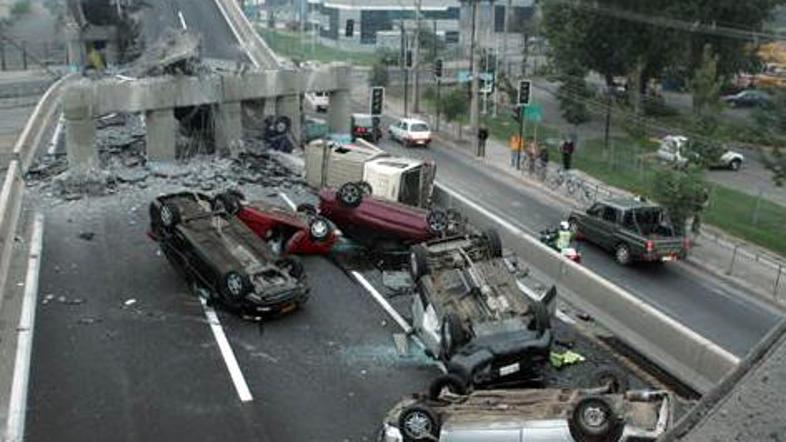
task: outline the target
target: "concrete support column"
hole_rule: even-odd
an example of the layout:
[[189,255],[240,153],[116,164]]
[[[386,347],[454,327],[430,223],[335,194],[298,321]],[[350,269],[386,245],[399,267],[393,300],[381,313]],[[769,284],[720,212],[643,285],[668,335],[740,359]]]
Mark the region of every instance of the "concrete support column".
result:
[[228,153],[233,158],[237,156],[239,151],[243,146],[242,104],[238,101],[218,104],[215,116],[215,143],[217,153],[224,154]]
[[335,82],[337,88],[329,93],[328,122],[330,133],[343,133],[345,134],[350,132],[351,96],[350,91],[351,87],[351,67],[347,65],[334,65],[331,74],[336,75]]
[[92,115],[93,103],[93,88],[89,81],[84,80],[67,88],[63,98],[63,115],[65,120],[66,138],[66,151],[70,169],[75,175],[84,174],[99,168],[98,151],[96,145],[96,122]]
[[289,95],[285,96],[276,97],[275,107],[276,115],[288,117],[291,121],[290,132],[296,146],[300,146],[302,137],[301,130],[300,96],[296,95]]
[[161,110],[154,110],[145,112],[146,134],[146,150],[148,161],[173,161],[176,157],[176,137],[177,123],[173,109],[165,109]]

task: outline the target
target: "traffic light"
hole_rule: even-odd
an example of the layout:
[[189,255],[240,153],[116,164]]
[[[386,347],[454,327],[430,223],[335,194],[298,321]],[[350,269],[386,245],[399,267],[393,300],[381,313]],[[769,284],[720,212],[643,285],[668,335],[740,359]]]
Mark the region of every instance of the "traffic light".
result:
[[409,50],[409,48],[406,52],[406,67],[408,68],[412,68],[413,64],[413,57],[412,50]]
[[354,19],[349,19],[346,21],[345,36],[345,37],[349,38],[353,37],[354,31]]
[[436,59],[435,61],[434,70],[434,74],[437,79],[441,79],[443,74],[443,60],[441,59]]
[[382,115],[383,111],[384,95],[385,87],[372,87],[371,91],[370,112],[372,116]]
[[518,97],[518,106],[526,106],[530,104],[531,100],[531,80],[519,80]]

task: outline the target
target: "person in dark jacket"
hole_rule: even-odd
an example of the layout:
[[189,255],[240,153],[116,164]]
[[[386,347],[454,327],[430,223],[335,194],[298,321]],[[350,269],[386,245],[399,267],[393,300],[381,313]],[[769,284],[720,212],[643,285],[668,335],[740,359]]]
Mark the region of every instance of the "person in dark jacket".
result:
[[572,157],[575,150],[575,142],[570,139],[566,139],[563,143],[561,148],[563,164],[563,167],[566,171],[571,169]]
[[478,150],[477,155],[480,157],[485,157],[486,144],[489,134],[488,129],[484,127],[480,127],[477,134],[478,140]]

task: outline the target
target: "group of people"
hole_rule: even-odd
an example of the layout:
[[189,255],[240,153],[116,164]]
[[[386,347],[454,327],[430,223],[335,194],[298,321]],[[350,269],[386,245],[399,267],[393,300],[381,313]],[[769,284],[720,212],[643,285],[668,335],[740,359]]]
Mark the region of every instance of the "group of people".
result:
[[[526,155],[531,159],[535,159],[541,163],[545,168],[548,164],[549,160],[549,152],[547,147],[541,147],[534,141],[527,144],[526,141],[517,135],[513,135],[510,140],[511,157],[510,166],[520,170],[521,164],[521,156],[526,144]],[[560,150],[562,157],[563,169],[567,171],[571,169],[572,165],[572,156],[575,150],[575,141],[570,138],[566,138],[561,145]],[[530,161],[530,168],[534,169],[535,161]]]

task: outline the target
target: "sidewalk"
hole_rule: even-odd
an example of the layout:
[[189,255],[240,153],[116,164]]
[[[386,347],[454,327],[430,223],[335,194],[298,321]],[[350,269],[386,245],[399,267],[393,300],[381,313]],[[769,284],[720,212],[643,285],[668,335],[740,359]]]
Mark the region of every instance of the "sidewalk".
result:
[[[732,237],[713,227],[704,225],[702,233],[698,237],[692,238],[693,248],[686,262],[689,266],[709,272],[724,280],[730,280],[754,293],[762,300],[780,307],[786,307],[786,260],[745,241]],[[564,207],[566,212],[571,209],[583,209],[588,206],[567,195],[563,186],[554,191],[532,175],[524,171],[518,171],[510,166],[510,151],[506,144],[497,139],[489,138],[486,147],[486,156],[478,160],[526,183],[527,188],[536,188],[550,196],[555,203]],[[442,124],[440,132],[433,137],[444,144],[468,155],[475,157],[475,147],[467,135],[462,141],[456,138],[457,129],[454,125]],[[573,174],[587,183],[590,188],[596,189],[596,195],[602,198],[614,195],[621,195],[633,196],[629,192],[609,186],[575,169]],[[403,103],[392,97],[387,97],[386,102],[388,113],[398,115],[403,114]],[[553,152],[549,167],[549,174],[554,172],[559,168],[559,160]],[[434,125],[433,116],[420,114],[415,116]]]

